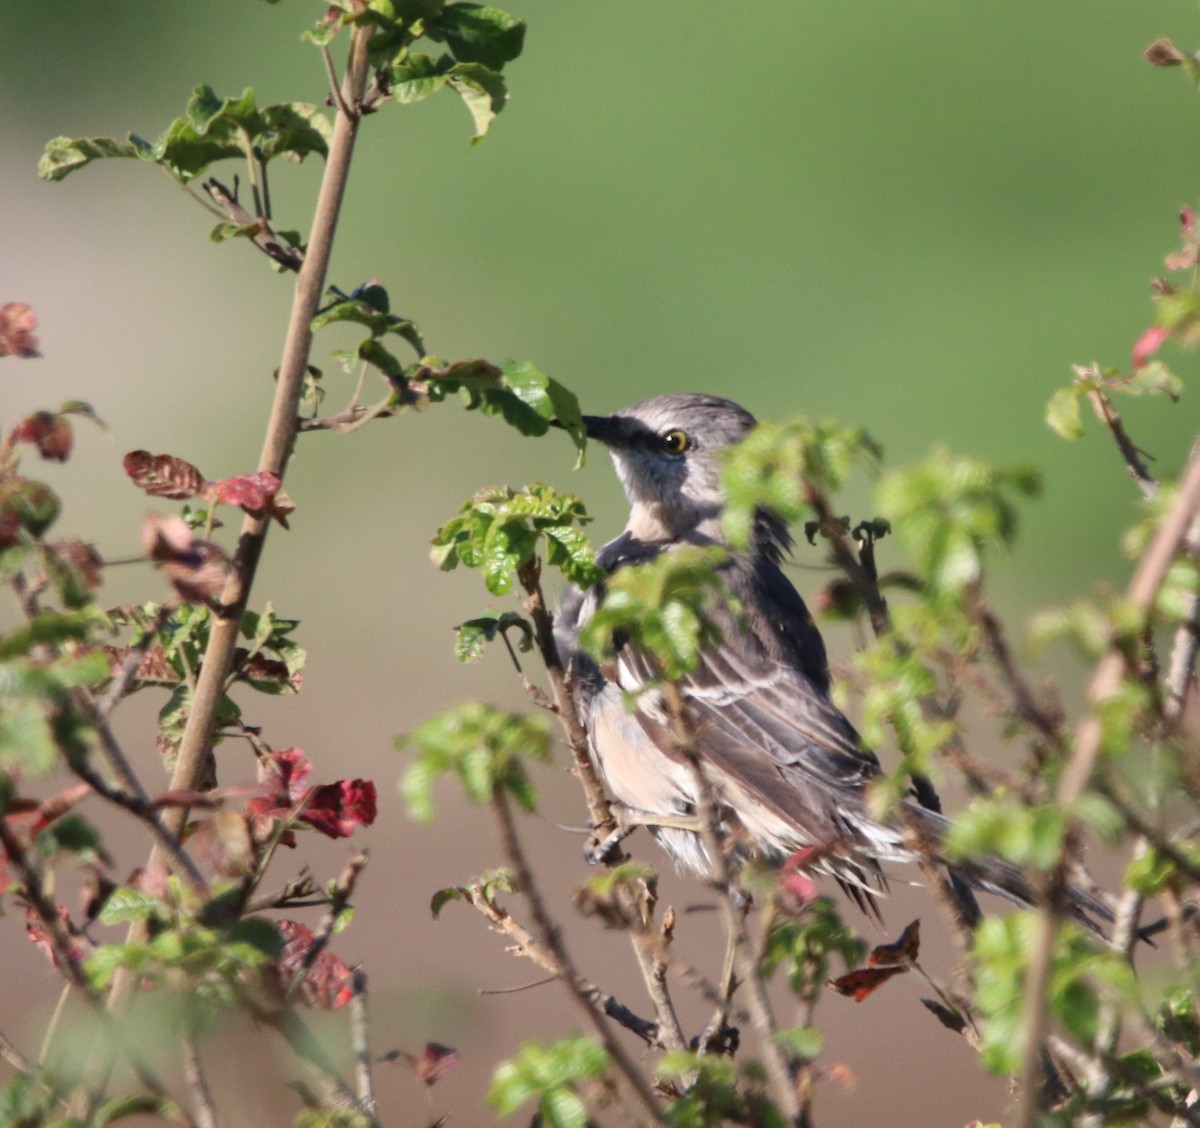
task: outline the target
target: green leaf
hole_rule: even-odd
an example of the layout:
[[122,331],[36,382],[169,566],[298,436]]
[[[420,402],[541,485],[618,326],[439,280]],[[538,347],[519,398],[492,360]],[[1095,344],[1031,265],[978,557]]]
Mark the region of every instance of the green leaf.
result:
[[98,919],[102,925],[113,925],[124,922],[149,920],[163,910],[162,903],[156,898],[139,890],[126,886],[117,888],[109,894],[100,911]]
[[776,1032],[774,1039],[789,1052],[794,1059],[810,1060],[815,1059],[820,1053],[824,1044],[824,1036],[821,1031],[813,1027],[784,1028]]
[[504,108],[508,97],[505,81],[500,74],[478,63],[457,63],[448,72],[448,83],[459,95],[471,114],[475,129],[471,144],[479,144],[487,134],[493,121]]
[[448,72],[452,64],[449,59],[436,60],[429,55],[413,53],[405,56],[404,62],[392,68],[390,75],[394,99],[401,104],[416,103],[434,95],[448,84]]
[[140,155],[138,148],[131,140],[123,141],[111,137],[71,138],[60,136],[49,141],[38,165],[39,178],[50,181],[60,181],[73,172],[96,160],[111,158],[134,158]]
[[503,1116],[509,1115],[530,1099],[537,1100],[543,1117],[550,1115],[573,1115],[571,1102],[561,1102],[557,1094],[571,1094],[574,1083],[601,1076],[607,1068],[608,1056],[605,1050],[591,1039],[576,1035],[548,1045],[531,1041],[524,1042],[512,1060],[500,1063],[486,1100]]
[[520,614],[513,612],[490,612],[484,616],[464,622],[456,628],[455,654],[459,661],[473,661],[481,657],[486,644],[492,641],[500,634],[507,638],[510,628],[518,632],[517,649],[522,652],[531,652],[534,642],[532,625]]
[[459,886],[453,886],[438,890],[431,898],[430,907],[433,919],[437,920],[443,907],[453,900],[468,900],[469,896],[467,890]]
[[243,944],[247,945],[271,960],[278,960],[283,957],[284,943],[278,927],[273,921],[260,917],[247,917],[235,923],[228,931],[227,938],[230,943]]
[[477,803],[487,803],[497,791],[511,794],[525,809],[532,809],[534,794],[521,761],[526,756],[545,761],[549,755],[549,732],[543,719],[507,713],[477,702],[463,704],[423,723],[413,733],[397,742],[400,747],[415,743],[419,751],[416,759],[402,780],[401,789],[413,818],[425,820],[432,816],[432,784],[443,774],[456,774],[470,798]]
[[621,568],[609,578],[605,598],[581,634],[581,646],[600,659],[610,659],[615,652],[615,638],[626,638],[635,648],[646,651],[656,659],[665,678],[675,681],[695,666],[702,646],[718,641],[721,634],[708,615],[714,604],[737,607],[719,575],[719,567],[729,558],[724,550],[711,547],[686,546],[664,553],[648,563]]
[[1080,414],[1079,403],[1081,392],[1079,385],[1057,389],[1053,394],[1047,404],[1045,420],[1048,426],[1061,437],[1068,440],[1073,440],[1082,436],[1084,429]]
[[445,8],[437,21],[437,29],[444,37],[456,59],[468,63],[480,63],[497,72],[522,53],[526,23],[496,8],[475,3],[457,2]]

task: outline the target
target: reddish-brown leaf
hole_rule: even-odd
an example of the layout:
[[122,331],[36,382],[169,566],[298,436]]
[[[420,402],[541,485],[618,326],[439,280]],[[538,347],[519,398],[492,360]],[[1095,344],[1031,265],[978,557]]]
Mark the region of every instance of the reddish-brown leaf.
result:
[[851,997],[857,1002],[861,1002],[889,979],[908,970],[903,966],[863,968],[850,972],[830,981],[829,985],[844,996]]
[[435,1084],[439,1079],[461,1063],[461,1057],[455,1049],[429,1041],[424,1047],[420,1055],[415,1058],[413,1065],[417,1076],[428,1086]]
[[15,429],[15,440],[34,445],[43,459],[64,462],[70,454],[73,443],[73,432],[69,421],[59,414],[45,411],[39,411],[24,419]]
[[182,459],[165,454],[152,455],[146,450],[136,450],[124,455],[124,470],[135,484],[150,495],[180,500],[196,496],[204,491],[206,484],[202,474],[194,465]]
[[34,833],[38,832],[67,813],[80,802],[93,794],[93,790],[88,783],[78,783],[65,788],[53,796],[43,801],[38,809],[36,818],[31,828]]
[[311,763],[300,749],[294,747],[271,752],[260,758],[258,764],[258,779],[269,788],[283,806],[289,807],[301,800],[307,792],[309,779],[312,769]]
[[355,779],[341,781],[316,788],[308,805],[299,818],[330,837],[349,837],[357,826],[373,824],[377,813],[375,784],[370,780]]
[[872,951],[868,959],[869,966],[892,966],[905,964],[916,960],[919,954],[920,942],[920,922],[918,918],[910,923],[904,930],[899,938],[894,942],[877,946]]
[[33,311],[27,304],[19,302],[10,302],[0,308],[0,356],[11,355],[23,358],[39,357],[37,340],[33,332],[37,325],[37,318]]
[[[326,949],[315,960],[299,988],[300,994],[309,1005],[323,1009],[337,1009],[349,1002],[352,996],[351,971],[346,963]],[[304,924],[289,920],[278,920],[277,924],[284,940],[284,952],[279,968],[282,986],[286,990],[303,966],[315,939],[313,931]]]
[[280,478],[272,472],[261,471],[239,476],[220,479],[208,484],[206,495],[215,503],[235,506],[252,513],[261,513],[280,489]]

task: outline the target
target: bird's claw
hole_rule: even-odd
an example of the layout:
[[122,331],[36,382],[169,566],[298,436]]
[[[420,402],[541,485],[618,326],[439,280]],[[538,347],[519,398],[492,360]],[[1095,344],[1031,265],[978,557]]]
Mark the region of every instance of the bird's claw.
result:
[[624,856],[620,848],[621,843],[636,829],[636,825],[624,826],[618,824],[615,830],[601,838],[593,836],[584,851],[584,859],[588,865],[607,864],[614,864],[622,860]]

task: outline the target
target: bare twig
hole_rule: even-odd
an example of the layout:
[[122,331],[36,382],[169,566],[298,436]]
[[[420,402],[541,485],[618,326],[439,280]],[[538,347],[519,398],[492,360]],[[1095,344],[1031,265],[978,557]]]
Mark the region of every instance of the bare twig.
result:
[[1116,410],[1106,392],[1099,388],[1091,388],[1088,395],[1097,416],[1109,429],[1120,452],[1130,475],[1145,497],[1153,496],[1157,488],[1157,483],[1143,460],[1141,451],[1133,442],[1125,430],[1120,414]]
[[624,1080],[631,1096],[630,1112],[639,1124],[664,1126],[666,1122],[653,1092],[635,1062],[630,1058],[601,1013],[596,1010],[582,986],[582,981],[564,944],[558,927],[548,913],[520,842],[507,798],[500,789],[493,791],[492,805],[499,827],[504,852],[530,905],[542,947],[553,957],[571,997],[606,1050],[616,1071]]
[[37,1066],[22,1054],[12,1041],[4,1033],[0,1031],[0,1056],[11,1066],[20,1073],[31,1075],[37,1073]]
[[351,857],[334,885],[328,906],[301,963],[288,987],[287,996],[289,1000],[293,999],[319,957],[330,941],[340,915],[348,905],[358,879],[368,860],[367,851],[360,851]]
[[352,970],[352,995],[350,1007],[352,1046],[355,1059],[356,1086],[359,1104],[373,1117],[376,1112],[376,1104],[373,1092],[371,1068],[372,1060],[369,1043],[367,1013],[367,977],[363,968],[359,966]]
[[[256,197],[256,207],[260,214],[253,217],[237,200],[235,194],[213,176],[204,182],[203,187],[222,213],[244,230],[251,243],[278,264],[291,271],[300,271],[305,258],[303,252],[280,239],[265,212],[257,184],[253,185]],[[248,160],[253,169],[254,157],[248,153]]]
[[205,1074],[193,1034],[190,1030],[185,1029],[182,1036],[183,1068],[196,1112],[195,1121],[198,1128],[220,1128],[220,1119]]

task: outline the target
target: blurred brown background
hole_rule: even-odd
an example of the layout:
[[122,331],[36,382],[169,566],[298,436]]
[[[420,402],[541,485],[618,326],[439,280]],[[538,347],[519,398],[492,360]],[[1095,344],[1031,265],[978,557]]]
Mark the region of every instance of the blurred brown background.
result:
[[[1197,106],[1180,73],[1151,70],[1140,52],[1155,36],[1200,39],[1196,5],[1178,0],[1018,0],[1002,5],[866,0],[858,4],[512,0],[529,25],[525,56],[510,67],[511,103],[482,147],[470,147],[467,113],[449,93],[411,109],[390,106],[364,126],[330,280],[346,289],[377,276],[441,357],[528,358],[578,392],[587,410],[604,411],[664,390],[705,390],[735,397],[764,418],[804,413],[865,424],[897,465],[940,442],[994,461],[1031,460],[1047,470],[1047,496],[1027,509],[1018,550],[994,569],[999,605],[1016,617],[1097,581],[1123,582],[1116,532],[1133,517],[1135,496],[1103,435],[1066,446],[1041,424],[1044,401],[1077,361],[1121,365],[1151,317],[1147,285],[1176,239],[1176,208],[1197,195]],[[8,0],[0,14],[0,206],[6,219],[0,297],[36,307],[44,360],[4,363],[1,423],[73,397],[89,400],[114,429],[111,440],[81,425],[77,455],[64,467],[40,468],[65,501],[64,531],[94,539],[108,557],[132,556],[147,501],[122,475],[121,454],[138,447],[181,455],[215,478],[254,466],[291,290],[247,245],[209,243],[210,218],[152,168],[110,161],[53,186],[36,180],[35,161],[51,135],[158,134],[201,81],[228,95],[253,84],[261,102],[324,99],[320,57],[297,38],[321,6],[216,0],[198,6],[121,0],[95,5]],[[490,824],[447,786],[433,827],[407,821],[393,785],[403,766],[392,737],[467,696],[524,709],[524,697],[502,652],[463,668],[452,658],[452,626],[490,604],[478,576],[439,573],[427,562],[428,537],[481,484],[546,480],[585,497],[600,541],[619,531],[624,503],[600,451],[579,474],[561,436],[534,443],[452,404],[341,436],[304,437],[286,484],[298,507],[291,532],[272,531],[254,602],[303,619],[298,638],[311,651],[303,695],[290,700],[241,699],[274,746],[302,745],[322,778],[373,777],[382,797],[356,922],[335,947],[371,973],[375,1049],[450,1043],[465,1060],[432,1094],[454,1125],[491,1121],[480,1100],[494,1065],[526,1037],[552,1037],[576,1026],[556,987],[480,997],[539,977],[461,905],[430,922],[429,894],[499,863]],[[970,1051],[918,1007],[919,983],[901,981],[861,1006],[831,996],[818,1012],[829,1059],[853,1069],[855,1088],[821,1094],[820,1124],[958,1125],[1001,1118],[1005,1083],[981,1078]],[[643,996],[623,940],[573,919],[566,898],[588,874],[580,858],[583,805],[560,765],[542,771],[543,815],[526,821],[527,841],[589,975],[638,1009]],[[11,913],[0,930],[3,1029],[33,1053],[59,983]],[[287,1121],[262,1040],[216,1039],[230,1124]],[[1197,418],[1188,401],[1131,405],[1130,428],[1168,476],[1176,471]],[[272,187],[280,226],[307,227],[318,165],[276,170]],[[931,964],[944,970],[946,947],[925,894],[899,887],[886,910],[891,934],[921,914]],[[403,1068],[379,1070],[385,1122],[421,1124],[426,1097]],[[149,700],[130,707],[123,732],[132,753],[156,777]],[[142,568],[123,568],[108,579],[109,602],[163,595],[160,580]],[[717,919],[707,913],[684,919],[683,950],[712,966]],[[348,394],[327,354],[352,342],[329,333],[317,342],[335,410]],[[666,872],[663,897],[681,909],[706,894]],[[303,855],[332,877],[342,854],[324,841]],[[138,862],[141,846],[116,837],[119,873]],[[1058,652],[1046,669],[1069,687],[1079,675]],[[846,658],[854,640],[834,634],[834,657]],[[813,591],[821,574],[797,571],[798,586]]]

